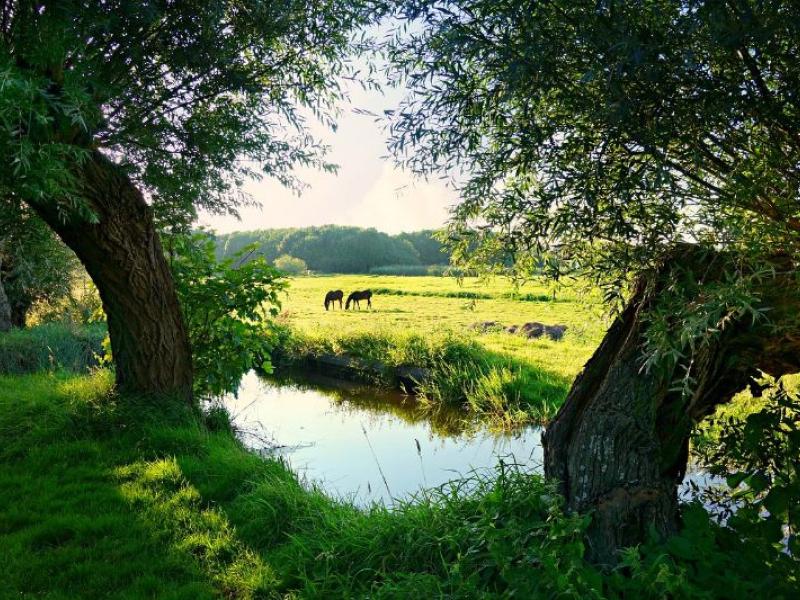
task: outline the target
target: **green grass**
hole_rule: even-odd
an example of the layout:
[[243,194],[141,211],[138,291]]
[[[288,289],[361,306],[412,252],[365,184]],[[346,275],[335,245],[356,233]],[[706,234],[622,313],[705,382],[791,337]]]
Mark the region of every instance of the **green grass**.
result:
[[59,323],[48,323],[22,330],[14,330],[0,335],[0,373],[7,374],[33,373],[46,370],[63,369],[80,373],[97,364],[97,355],[102,352],[101,343],[106,334],[105,326],[101,324],[82,326]]
[[[298,360],[306,355],[345,354],[393,366],[410,365],[430,368],[433,376],[420,388],[424,399],[432,406],[444,404],[463,407],[468,413],[504,426],[550,419],[565,398],[569,385],[598,344],[606,327],[596,293],[581,294],[576,290],[557,290],[554,298],[553,290],[545,284],[532,284],[516,289],[507,280],[467,278],[342,275],[293,278],[280,320],[291,332],[283,338],[278,359]],[[564,340],[555,341],[545,338],[533,340],[503,332],[478,333],[470,326],[482,321],[496,321],[505,325],[520,325],[531,320],[568,326]],[[372,311],[324,311],[323,295],[330,289],[349,291],[370,288],[374,293]]]
[[504,467],[492,478],[472,476],[388,510],[379,506],[362,510],[303,486],[283,464],[248,453],[233,436],[225,414],[215,411],[205,417],[179,405],[114,395],[107,371],[90,375],[41,374],[0,378],[0,532],[2,597],[25,598],[492,598],[713,597],[723,590],[728,597],[790,597],[797,589],[797,574],[785,568],[786,557],[773,564],[742,564],[743,550],[694,510],[691,531],[667,544],[627,552],[623,567],[604,576],[583,562],[582,532],[587,520],[563,516],[553,493],[541,480]]

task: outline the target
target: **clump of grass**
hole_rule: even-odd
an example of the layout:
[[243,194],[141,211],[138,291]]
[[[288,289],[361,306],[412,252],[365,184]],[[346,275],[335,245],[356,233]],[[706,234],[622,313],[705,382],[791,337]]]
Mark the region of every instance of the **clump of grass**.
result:
[[105,326],[101,324],[87,325],[76,325],[64,323],[46,323],[31,328],[11,331],[0,335],[0,373],[9,374],[19,374],[61,369],[73,372],[82,372],[98,364],[97,357],[102,351],[102,342],[106,333]]

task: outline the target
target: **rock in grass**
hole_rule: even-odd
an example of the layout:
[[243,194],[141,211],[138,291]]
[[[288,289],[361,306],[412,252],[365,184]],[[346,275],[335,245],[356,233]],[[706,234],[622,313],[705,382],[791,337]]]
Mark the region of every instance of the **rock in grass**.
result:
[[529,339],[535,339],[546,336],[557,342],[562,339],[567,329],[567,326],[558,324],[556,325],[548,325],[537,322],[531,322],[523,324],[519,329],[522,335],[523,335]]
[[496,321],[484,321],[471,324],[469,329],[483,333],[495,331],[504,331],[509,334],[515,335],[518,334],[530,339],[537,339],[543,336],[546,336],[555,341],[561,340],[567,330],[567,326],[558,324],[554,325],[549,325],[538,322],[528,322],[520,326],[514,324],[507,327]]

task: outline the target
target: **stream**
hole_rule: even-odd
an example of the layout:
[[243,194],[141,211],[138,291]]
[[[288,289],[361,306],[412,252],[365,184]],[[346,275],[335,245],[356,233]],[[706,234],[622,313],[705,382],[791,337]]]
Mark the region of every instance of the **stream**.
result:
[[[532,472],[542,472],[541,428],[532,426],[513,432],[494,431],[480,424],[465,426],[462,413],[441,410],[433,414],[424,410],[413,397],[309,373],[263,376],[250,372],[243,378],[237,394],[224,397],[223,404],[230,413],[238,434],[248,447],[264,455],[282,457],[307,484],[316,485],[331,496],[346,499],[361,507],[377,501],[390,506],[397,500],[406,499],[423,489],[436,487],[474,472],[491,475],[501,460]],[[685,496],[689,479],[703,486],[712,483],[708,475],[697,469],[690,469],[681,492]]]

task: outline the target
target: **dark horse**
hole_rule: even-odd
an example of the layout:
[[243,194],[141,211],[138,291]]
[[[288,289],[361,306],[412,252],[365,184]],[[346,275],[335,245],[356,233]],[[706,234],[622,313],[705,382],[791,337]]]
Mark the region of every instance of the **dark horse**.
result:
[[342,306],[342,302],[344,295],[342,290],[334,290],[327,293],[325,297],[324,304],[326,311],[329,309],[329,304],[331,307],[335,307],[334,303],[338,300],[339,305],[341,310]]
[[349,309],[351,302],[354,304],[354,308],[358,307],[360,311],[360,300],[367,300],[367,306],[371,308],[371,302],[372,292],[369,290],[365,290],[363,291],[354,291],[349,295],[345,304],[345,309]]

